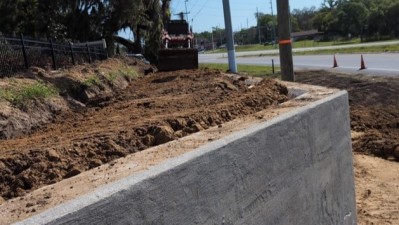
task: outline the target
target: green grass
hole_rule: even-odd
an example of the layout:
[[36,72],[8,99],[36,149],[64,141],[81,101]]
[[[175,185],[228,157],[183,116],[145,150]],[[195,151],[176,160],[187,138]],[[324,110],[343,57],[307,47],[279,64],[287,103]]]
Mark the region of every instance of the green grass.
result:
[[55,95],[59,93],[58,92],[54,87],[47,85],[42,82],[35,81],[34,83],[30,84],[25,84],[15,85],[14,83],[13,87],[6,88],[0,89],[0,99],[4,99],[10,102],[14,105],[18,106],[22,106],[23,105],[30,100],[37,99],[42,99],[50,97]]
[[130,67],[124,67],[126,68],[119,69],[116,71],[112,71],[110,72],[105,76],[108,81],[113,82],[114,82],[117,77],[123,76],[123,77],[135,79],[136,78],[140,75],[138,73],[134,68]]
[[[298,41],[293,43],[293,49],[313,47],[340,46],[342,46],[341,48],[328,50],[321,50],[309,51],[297,52],[293,55],[311,55],[309,54],[315,55],[320,54],[355,53],[366,53],[389,52],[399,52],[399,45],[374,46],[357,47],[351,48],[346,48],[345,45],[354,44],[361,44],[360,39],[350,39],[352,40],[340,41],[318,42],[311,40]],[[245,45],[236,47],[236,52],[242,52],[279,49],[275,46],[265,46],[257,44],[253,45]],[[206,52],[209,53],[226,53],[226,49],[216,49],[218,50]],[[256,56],[276,55],[275,53],[271,54],[256,54]]]
[[[357,44],[361,43],[359,39],[350,39],[352,40],[338,41],[318,42],[311,40],[306,40],[293,42],[293,48],[300,48],[313,47],[334,46],[340,45]],[[276,44],[275,46],[271,45],[266,46],[258,44],[255,44],[251,45],[246,45],[236,46],[235,50],[238,52],[254,51],[269,50],[278,49],[278,47]],[[225,48],[221,49],[217,49],[214,51],[209,51],[206,53],[225,53],[227,52]]]
[[[240,74],[244,74],[249,76],[264,77],[266,76],[271,77],[278,77],[278,76],[280,72],[280,68],[278,67],[275,68],[275,74],[273,74],[272,68],[271,66],[267,66],[247,65],[237,65],[237,69],[239,73]],[[217,69],[223,71],[227,71],[228,69],[228,65],[226,64],[200,64],[200,68],[202,69],[206,68],[213,69]]]
[[99,78],[97,76],[93,75],[91,76],[90,76],[85,80],[83,82],[84,85],[88,87],[99,85],[101,82]]
[[133,79],[138,77],[139,75],[137,71],[132,67],[128,67],[124,68],[119,70],[119,71],[122,76],[133,78]]
[[342,53],[340,54],[349,53],[347,54],[354,53],[371,53],[392,52],[399,52],[399,45],[387,45],[385,46],[371,46],[363,47],[347,48],[343,48],[327,50],[319,50],[313,51],[297,52],[293,54],[296,55],[312,55],[329,54],[333,54]]
[[361,43],[360,39],[352,39],[350,40],[332,41],[327,41],[319,42],[311,40],[305,40],[301,41],[293,42],[293,48],[299,48],[316,47],[333,46],[346,45],[355,44],[359,44]]

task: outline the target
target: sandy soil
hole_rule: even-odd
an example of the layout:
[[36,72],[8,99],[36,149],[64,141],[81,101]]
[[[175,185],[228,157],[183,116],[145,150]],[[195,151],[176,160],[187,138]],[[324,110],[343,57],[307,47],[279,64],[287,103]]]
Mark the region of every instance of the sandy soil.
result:
[[358,75],[334,74],[333,73],[324,71],[310,71],[297,73],[297,81],[309,84],[319,85],[348,90],[350,103],[353,150],[354,150],[356,194],[359,225],[394,225],[399,224],[399,162],[399,119],[399,78],[373,77]]
[[[195,72],[191,71],[182,71],[171,73],[154,73],[133,81],[123,82],[123,88],[117,89],[100,86],[97,97],[81,99],[79,94],[72,102],[68,102],[47,116],[49,124],[35,126],[27,132],[7,140],[0,140],[0,203],[17,216],[35,214],[37,209],[46,205],[57,204],[66,200],[65,184],[70,187],[68,191],[78,195],[76,188],[80,183],[62,183],[72,181],[77,174],[85,174],[92,179],[94,186],[100,185],[95,181],[109,179],[109,177],[98,177],[96,170],[103,170],[109,174],[117,171],[138,170],[146,167],[131,168],[128,166],[116,168],[112,162],[135,156],[139,160],[146,155],[153,155],[147,152],[141,156],[142,150],[168,142],[199,131],[217,129],[236,118],[245,118],[269,107],[274,107],[287,99],[287,91],[285,87],[273,81],[266,81],[254,86],[242,79],[238,80],[232,79],[217,71],[200,70]],[[299,72],[296,79],[300,82],[348,90],[350,96],[352,137],[354,154],[358,217],[358,225],[382,224],[399,224],[399,163],[394,161],[399,159],[399,79],[355,75],[335,74],[325,71]],[[40,199],[32,200],[30,193],[34,190],[41,191]],[[48,189],[59,190],[61,201],[53,197]],[[80,68],[70,74],[84,77],[85,68]],[[8,207],[15,201],[25,204],[14,209]],[[58,83],[63,84],[66,79],[60,79]],[[169,151],[167,156],[174,157]],[[205,137],[207,141],[213,138]]]
[[334,74],[324,71],[312,71],[310,72],[301,72],[297,74],[297,81],[303,83],[323,86],[347,90],[349,93],[351,124],[352,131],[356,133],[353,139],[353,147],[354,151],[377,156],[387,159],[399,161],[399,78],[377,77],[358,75]]
[[244,117],[240,117],[228,122],[201,131],[176,140],[129,155],[112,161],[90,170],[83,172],[77,176],[72,177],[53,184],[42,187],[23,196],[11,199],[0,205],[0,224],[9,224],[16,221],[19,221],[71,200],[79,196],[90,193],[97,188],[138,173],[171,158],[178,156],[201,146],[207,143],[221,138],[261,122],[265,122],[280,115],[291,111],[299,107],[307,105],[313,102],[337,92],[339,90],[326,89],[326,88],[283,82],[289,88],[299,88],[303,90],[309,90],[306,96],[294,99],[268,108],[259,112]]
[[164,73],[153,73],[136,80],[123,90],[116,90],[114,95],[107,95],[102,98],[95,98],[86,102],[86,106],[79,109],[62,111],[55,115],[51,123],[38,128],[28,136],[0,141],[0,195],[5,200],[25,195],[26,193],[46,185],[61,181],[121,157],[180,138],[187,135],[254,113],[287,100],[287,88],[272,80],[265,80],[256,85],[246,84],[245,79],[235,80],[217,71],[199,70],[197,71],[183,71]]
[[354,156],[355,170],[356,196],[357,200],[357,207],[358,225],[394,225],[399,224],[399,163],[388,161],[383,159],[365,155],[356,152]]

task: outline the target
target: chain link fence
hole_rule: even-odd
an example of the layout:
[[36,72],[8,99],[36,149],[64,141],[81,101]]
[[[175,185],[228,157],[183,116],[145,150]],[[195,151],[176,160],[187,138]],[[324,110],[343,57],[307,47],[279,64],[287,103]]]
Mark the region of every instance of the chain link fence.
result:
[[96,60],[103,60],[107,58],[107,48],[104,40],[85,43],[58,43],[54,42],[50,39],[49,41],[42,41],[33,39],[25,38],[21,35],[20,37],[12,37],[0,36],[0,77],[11,76],[16,73],[27,69],[32,66],[44,68],[51,68],[55,70],[61,67],[65,67],[85,63],[90,63]]

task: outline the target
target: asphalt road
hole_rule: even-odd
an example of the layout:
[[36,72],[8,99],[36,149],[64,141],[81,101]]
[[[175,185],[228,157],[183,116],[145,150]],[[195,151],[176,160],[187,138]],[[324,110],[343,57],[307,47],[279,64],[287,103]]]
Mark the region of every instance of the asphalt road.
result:
[[[367,69],[359,71],[360,65],[360,54],[337,54],[336,56],[339,67],[332,70],[349,73],[359,73],[371,75],[394,76],[399,76],[399,53],[384,53],[374,54],[363,54],[365,63]],[[273,59],[276,66],[280,65],[278,53],[279,53],[278,49],[274,50],[269,50],[245,52],[236,52],[237,59],[236,60],[237,64],[258,65],[271,65]],[[294,56],[294,66],[296,70],[303,69],[332,69],[333,63],[333,55],[308,55],[304,56]],[[385,42],[376,42],[358,44],[303,48],[297,48],[293,49],[293,52],[313,51],[329,49],[352,48],[371,46],[379,46],[399,44],[399,41],[389,41]],[[228,63],[227,58],[227,53],[217,53],[215,54],[199,54],[199,63]],[[261,54],[271,56],[256,56]]]
[[[393,76],[399,76],[399,53],[383,53],[377,54],[363,54],[365,65],[368,68],[360,71],[361,59],[361,54],[337,54],[336,57],[339,68],[332,69],[333,65],[333,55],[315,55],[293,56],[295,70],[310,69],[329,69],[341,72],[350,73],[360,73],[370,75]],[[280,61],[279,56],[246,56],[244,57],[237,57],[236,60],[237,64],[256,65],[272,65],[272,59],[277,67],[280,65]],[[199,54],[199,63],[228,63],[227,54]]]

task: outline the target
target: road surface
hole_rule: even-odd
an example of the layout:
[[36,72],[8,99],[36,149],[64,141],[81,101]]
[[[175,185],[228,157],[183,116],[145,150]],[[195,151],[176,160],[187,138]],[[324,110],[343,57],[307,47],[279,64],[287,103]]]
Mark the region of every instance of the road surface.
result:
[[[295,56],[293,57],[295,69],[330,69],[341,72],[350,73],[359,73],[371,75],[396,76],[399,76],[399,53],[375,53],[371,54],[363,54],[365,65],[367,69],[359,71],[361,63],[361,54],[337,54],[336,57],[339,68],[332,69],[333,65],[333,55],[311,55]],[[278,55],[275,56],[255,56],[237,57],[236,60],[237,64],[254,65],[272,65],[272,59],[277,67],[280,65],[280,60]],[[228,63],[227,54],[199,54],[199,63]]]

